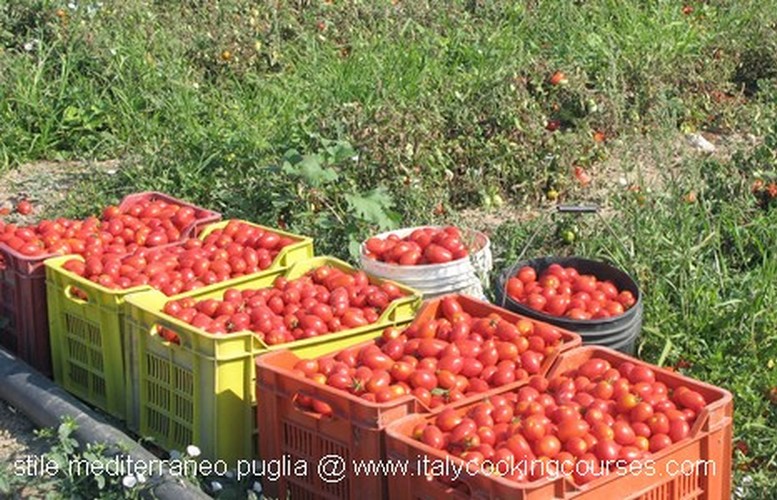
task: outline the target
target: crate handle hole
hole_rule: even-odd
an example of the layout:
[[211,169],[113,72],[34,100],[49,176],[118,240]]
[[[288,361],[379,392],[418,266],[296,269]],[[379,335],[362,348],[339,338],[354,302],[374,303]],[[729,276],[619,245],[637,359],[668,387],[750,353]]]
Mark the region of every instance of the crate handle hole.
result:
[[153,337],[158,337],[161,342],[166,343],[181,345],[181,341],[179,336],[174,332],[171,329],[163,327],[157,324],[154,324],[149,331],[149,335]]
[[[333,414],[332,407],[328,404],[321,400],[306,394],[300,391],[294,394],[292,398],[293,406],[297,411],[311,416],[318,419],[326,419],[328,420],[333,418]],[[317,403],[323,406],[318,409],[328,408],[328,413],[323,413],[316,410],[314,406]]]
[[90,302],[88,295],[84,291],[79,288],[75,286],[70,285],[65,288],[64,293],[67,298],[72,301],[81,304],[85,304]]

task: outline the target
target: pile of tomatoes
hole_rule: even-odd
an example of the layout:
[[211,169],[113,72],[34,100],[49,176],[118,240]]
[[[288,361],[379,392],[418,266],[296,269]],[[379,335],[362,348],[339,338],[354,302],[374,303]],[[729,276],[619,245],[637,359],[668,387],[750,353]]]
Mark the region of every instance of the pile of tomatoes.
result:
[[548,379],[541,376],[532,376],[527,384],[516,391],[492,396],[485,402],[457,411],[446,408],[433,419],[417,425],[412,432],[414,438],[435,449],[442,450],[475,464],[496,464],[494,473],[518,482],[537,480],[548,475],[570,475],[581,485],[614,470],[623,468],[686,438],[696,418],[707,403],[701,394],[685,386],[669,387],[656,379],[654,371],[645,365],[627,361],[614,368],[606,359],[591,357],[576,369]]
[[515,276],[509,278],[506,287],[507,294],[514,300],[535,310],[554,316],[562,316],[576,320],[584,320],[599,319],[619,316],[635,305],[636,300],[632,292],[627,290],[621,291],[610,281],[599,281],[594,275],[580,275],[576,269],[553,263],[538,278],[535,269],[528,266],[521,267]]
[[[384,331],[381,339],[363,346],[344,350],[332,357],[299,361],[294,368],[297,374],[318,382],[353,394],[371,402],[383,403],[409,394],[414,396],[427,407],[434,408],[460,400],[465,397],[528,378],[540,372],[547,355],[558,349],[562,339],[562,333],[553,326],[522,319],[514,323],[494,313],[485,316],[469,315],[456,297],[443,297],[436,318],[417,320],[404,330],[390,328]],[[299,395],[296,403],[303,407],[311,408],[320,413],[330,413],[327,404]]]
[[365,257],[382,262],[403,265],[441,264],[464,258],[469,255],[469,250],[462,240],[462,233],[458,228],[451,226],[441,228],[430,227],[417,229],[403,239],[393,233],[384,239],[375,237],[368,239],[365,243]]
[[296,242],[292,239],[243,222],[232,220],[222,229],[215,230],[202,240],[188,239],[180,245],[146,251],[140,251],[128,256],[112,253],[89,256],[83,261],[74,258],[63,265],[65,269],[110,289],[125,289],[136,286],[149,285],[170,296],[260,271],[269,268],[282,248]]
[[104,209],[102,218],[92,217],[82,220],[60,218],[52,220],[44,220],[35,225],[21,226],[0,223],[0,242],[25,256],[38,257],[56,254],[62,255],[75,254],[86,256],[98,256],[104,254],[128,254],[145,247],[155,247],[179,240],[182,231],[195,221],[198,215],[195,209],[160,200],[141,200],[122,209],[112,205]]
[[[350,273],[331,266],[320,266],[301,278],[290,280],[284,277],[278,277],[271,288],[238,290],[229,288],[224,292],[222,300],[185,298],[168,302],[162,311],[167,314],[212,334],[225,334],[244,331],[254,331],[267,344],[274,345],[364,326],[375,323],[390,303],[404,295],[398,286],[389,282],[378,285],[371,284],[366,274],[362,271]],[[160,334],[168,340],[176,342],[178,337],[167,329]]]

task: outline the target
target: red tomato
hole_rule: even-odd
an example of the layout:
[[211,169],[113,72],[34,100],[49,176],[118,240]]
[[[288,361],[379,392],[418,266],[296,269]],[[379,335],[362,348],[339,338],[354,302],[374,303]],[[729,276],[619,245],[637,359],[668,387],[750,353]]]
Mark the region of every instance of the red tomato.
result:
[[427,261],[432,264],[438,264],[445,263],[449,262],[453,260],[453,256],[451,252],[447,249],[439,245],[434,244],[430,244],[424,251],[424,256]]
[[528,266],[525,266],[518,270],[517,276],[519,280],[525,284],[528,284],[529,282],[533,282],[537,280],[537,276],[536,272],[533,268]]

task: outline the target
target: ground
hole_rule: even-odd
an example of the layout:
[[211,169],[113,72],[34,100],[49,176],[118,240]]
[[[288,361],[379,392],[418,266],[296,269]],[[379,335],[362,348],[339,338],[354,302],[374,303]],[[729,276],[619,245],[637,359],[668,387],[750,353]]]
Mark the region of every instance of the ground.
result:
[[[44,453],[47,448],[35,434],[36,427],[25,415],[13,408],[4,401],[0,399],[0,465],[11,468],[10,473],[15,475],[15,461],[23,460],[28,456],[38,456]],[[29,486],[21,490],[19,498],[29,497],[41,492],[33,486]]]

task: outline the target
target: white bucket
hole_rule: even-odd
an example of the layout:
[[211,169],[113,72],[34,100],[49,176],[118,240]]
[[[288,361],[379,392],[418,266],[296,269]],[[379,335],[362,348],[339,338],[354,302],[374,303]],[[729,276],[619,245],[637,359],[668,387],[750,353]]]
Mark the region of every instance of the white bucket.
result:
[[[488,289],[488,277],[493,265],[489,239],[484,233],[462,229],[464,243],[475,241],[468,247],[477,249],[465,258],[442,264],[412,265],[400,265],[376,261],[365,257],[365,242],[361,246],[361,266],[367,273],[377,277],[390,279],[414,288],[423,294],[424,298],[431,298],[452,293],[462,293],[484,299],[484,289]],[[384,239],[393,233],[402,239],[417,229],[437,226],[418,226],[377,234],[377,238]]]

